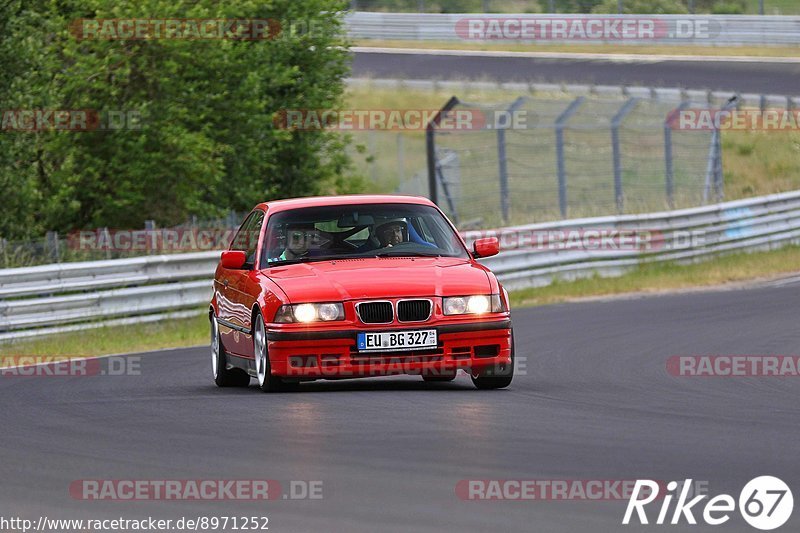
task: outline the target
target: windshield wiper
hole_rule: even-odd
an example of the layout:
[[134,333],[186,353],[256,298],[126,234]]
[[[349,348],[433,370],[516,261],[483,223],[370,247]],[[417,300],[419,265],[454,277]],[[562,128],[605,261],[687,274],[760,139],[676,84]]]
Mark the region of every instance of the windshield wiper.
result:
[[335,256],[320,256],[318,257],[305,256],[293,259],[279,260],[268,261],[268,267],[277,266],[281,266],[291,264],[311,262],[324,261],[329,261],[339,259],[339,257]]
[[395,252],[388,251],[384,252],[379,252],[373,255],[376,257],[442,257],[442,254],[424,253],[420,252],[398,251]]

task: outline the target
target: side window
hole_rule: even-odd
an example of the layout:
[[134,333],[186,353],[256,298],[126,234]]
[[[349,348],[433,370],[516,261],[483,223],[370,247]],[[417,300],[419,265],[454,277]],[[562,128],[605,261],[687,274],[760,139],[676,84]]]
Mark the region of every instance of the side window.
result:
[[249,215],[234,238],[231,245],[231,249],[245,251],[247,256],[246,261],[246,266],[253,268],[255,264],[257,247],[260,234],[265,215],[263,211],[255,211]]
[[232,241],[230,247],[231,250],[243,251],[247,251],[248,248],[247,243],[248,228],[249,228],[256,214],[255,212],[249,215],[242,224]]

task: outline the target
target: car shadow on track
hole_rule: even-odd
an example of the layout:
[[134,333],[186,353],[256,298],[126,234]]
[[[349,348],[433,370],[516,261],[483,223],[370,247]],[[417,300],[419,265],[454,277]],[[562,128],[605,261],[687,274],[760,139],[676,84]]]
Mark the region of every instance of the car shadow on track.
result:
[[[322,380],[305,382],[301,383],[298,390],[272,393],[282,395],[317,393],[348,392],[370,391],[375,392],[418,391],[461,392],[467,391],[478,392],[467,376],[460,376],[453,382],[426,382],[418,377],[379,377],[333,380]],[[217,390],[226,394],[258,393],[255,380],[251,380],[250,386],[246,388],[233,388],[235,387]],[[208,386],[203,389],[208,391]]]

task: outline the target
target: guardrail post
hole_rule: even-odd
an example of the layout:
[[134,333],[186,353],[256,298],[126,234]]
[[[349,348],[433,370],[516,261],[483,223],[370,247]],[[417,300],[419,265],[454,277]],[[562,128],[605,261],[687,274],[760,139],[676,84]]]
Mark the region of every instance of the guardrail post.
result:
[[622,213],[624,209],[624,200],[622,180],[621,155],[620,151],[619,130],[621,124],[624,119],[633,109],[638,102],[638,98],[631,98],[623,105],[612,119],[611,124],[612,150],[613,155],[614,177],[614,185],[616,205],[618,213]]
[[496,120],[492,126],[497,128],[497,136],[499,175],[500,204],[503,223],[509,223],[510,217],[510,196],[508,180],[507,158],[506,151],[506,130],[513,125],[514,121],[513,115],[525,101],[525,97],[519,97],[512,103],[506,111],[506,115],[503,118],[509,123],[498,124]]
[[455,96],[452,96],[427,125],[426,128],[426,144],[429,190],[429,199],[438,206],[437,169],[435,147],[435,128],[439,123],[443,115],[450,111],[453,107],[459,103],[459,99]]
[[564,135],[563,131],[566,123],[584,101],[586,99],[582,96],[572,101],[566,109],[557,118],[555,122],[556,146],[557,167],[558,177],[559,205],[562,218],[566,218],[568,207],[567,201],[566,172],[564,157]]

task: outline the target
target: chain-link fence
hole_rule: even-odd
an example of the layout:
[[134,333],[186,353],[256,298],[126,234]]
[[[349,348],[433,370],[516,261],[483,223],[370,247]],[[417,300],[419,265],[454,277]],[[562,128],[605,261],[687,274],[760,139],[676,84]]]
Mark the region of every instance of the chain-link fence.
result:
[[[399,192],[432,196],[462,229],[528,223],[539,221],[623,213],[637,213],[700,205],[724,198],[719,133],[711,128],[685,130],[677,127],[674,118],[681,109],[710,109],[708,102],[678,104],[651,99],[580,96],[570,100],[542,97],[521,97],[512,102],[493,105],[463,102],[454,97],[445,107],[436,126],[429,129],[427,151],[433,158],[428,161],[428,171],[403,180],[395,190]],[[467,117],[472,121],[469,128],[459,128],[441,121],[458,116]]]
[[0,268],[12,268],[46,264],[115,259],[152,255],[208,251],[226,248],[246,214],[232,211],[225,217],[203,219],[196,216],[179,225],[161,229],[152,221],[145,221],[143,228],[122,229],[118,228],[101,228],[77,230],[65,234],[54,231],[50,231],[40,239],[12,241],[0,237]]

